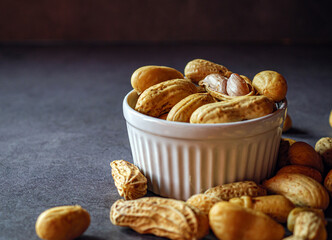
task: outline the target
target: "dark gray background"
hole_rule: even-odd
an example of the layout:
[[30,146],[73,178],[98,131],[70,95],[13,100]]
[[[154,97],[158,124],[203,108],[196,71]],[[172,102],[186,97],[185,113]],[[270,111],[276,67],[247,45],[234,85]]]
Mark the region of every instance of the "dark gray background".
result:
[[[91,213],[91,225],[81,239],[157,239],[152,236],[141,236],[130,230],[112,225],[109,219],[109,211],[113,202],[120,198],[114,185],[109,164],[113,160],[119,159],[132,160],[125,122],[122,113],[122,101],[127,92],[131,90],[130,79],[132,72],[140,66],[151,64],[171,66],[182,71],[188,61],[198,57],[224,64],[234,71],[252,77],[261,70],[271,69],[282,73],[288,81],[289,89],[287,96],[289,103],[289,113],[293,120],[293,129],[283,136],[303,141],[313,145],[319,138],[332,135],[332,129],[327,121],[332,107],[331,88],[332,90],[331,47],[240,45],[193,45],[97,46],[15,46],[1,45],[0,50],[0,184],[0,239],[37,239],[34,227],[35,222],[39,214],[46,209],[57,205],[80,204]],[[332,231],[330,220],[327,230]],[[205,239],[215,239],[212,234]],[[332,217],[328,209],[327,218]]]

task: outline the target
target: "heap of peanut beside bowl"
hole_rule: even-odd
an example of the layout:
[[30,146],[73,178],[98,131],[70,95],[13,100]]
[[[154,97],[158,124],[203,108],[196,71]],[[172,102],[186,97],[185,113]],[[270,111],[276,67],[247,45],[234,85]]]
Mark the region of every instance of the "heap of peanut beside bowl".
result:
[[202,59],[196,59],[187,63],[183,74],[179,71],[173,68],[162,66],[144,66],[138,69],[132,74],[131,83],[133,87],[139,96],[134,110],[149,116],[164,119],[171,121],[194,123],[198,124],[209,123],[219,123],[234,122],[257,118],[272,113],[276,108],[276,103],[286,98],[287,89],[287,83],[284,77],[276,71],[262,71],[255,75],[252,81],[246,76],[233,72],[224,66]]
[[[117,201],[111,206],[110,219],[114,225],[129,227],[141,234],[151,234],[172,239],[200,239],[207,235],[211,230],[218,239],[225,240],[313,240],[327,240],[326,221],[323,212],[328,208],[332,191],[332,174],[331,165],[332,138],[326,137],[317,141],[315,148],[304,142],[299,142],[289,139],[282,139],[283,143],[280,147],[278,163],[278,170],[274,176],[259,183],[248,181],[234,182],[213,187],[201,193],[193,195],[185,201],[168,198],[156,197],[146,197],[147,191],[147,180],[135,165],[123,160],[116,160],[111,163],[113,179],[120,195],[124,198]],[[325,176],[324,166],[330,169]],[[292,234],[286,234],[285,228]]]

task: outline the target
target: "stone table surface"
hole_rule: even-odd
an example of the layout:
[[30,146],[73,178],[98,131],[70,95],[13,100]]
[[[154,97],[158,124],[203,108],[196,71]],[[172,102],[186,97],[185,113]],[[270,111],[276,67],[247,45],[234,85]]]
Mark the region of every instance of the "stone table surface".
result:
[[[328,136],[332,138],[332,129],[329,125],[328,119],[332,106],[332,46],[222,45],[205,44],[123,45],[12,45],[1,44],[0,49],[0,239],[38,239],[34,226],[38,215],[47,208],[62,205],[78,204],[87,209],[91,216],[91,224],[85,233],[78,239],[159,239],[151,235],[140,235],[129,229],[111,225],[109,218],[110,207],[119,197],[111,175],[110,161],[118,159],[132,161],[132,157],[124,118],[122,112],[122,100],[131,89],[130,78],[133,71],[144,65],[163,65],[173,67],[182,71],[188,61],[197,58],[204,58],[224,65],[251,78],[260,71],[270,69],[282,73],[288,81],[289,88],[287,96],[289,106],[288,111],[293,121],[293,128],[283,136],[306,142],[313,146],[318,139]],[[327,209],[329,239],[332,239],[332,213]],[[205,239],[216,239],[211,232]]]

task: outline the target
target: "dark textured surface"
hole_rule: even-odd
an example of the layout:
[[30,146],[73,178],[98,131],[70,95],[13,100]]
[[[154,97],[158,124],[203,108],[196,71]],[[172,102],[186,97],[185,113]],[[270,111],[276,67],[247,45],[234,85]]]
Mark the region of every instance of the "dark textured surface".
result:
[[[109,164],[112,160],[121,159],[132,161],[125,123],[122,113],[122,100],[126,93],[131,90],[130,77],[133,71],[140,66],[151,64],[168,66],[183,70],[187,62],[195,58],[203,58],[220,63],[251,78],[261,70],[272,69],[281,72],[288,81],[289,87],[288,95],[289,113],[293,120],[293,129],[283,136],[307,142],[313,146],[319,138],[332,135],[332,130],[327,120],[332,107],[332,47],[284,46],[251,46],[227,45],[219,46],[197,45],[133,46],[40,46],[9,46],[1,45],[0,50],[0,218],[0,239],[38,239],[35,233],[34,224],[39,214],[46,209],[57,205],[80,204],[91,213],[91,225],[80,239],[157,239],[156,237],[139,235],[129,229],[113,226],[109,220],[109,209],[113,202],[120,198],[114,185]],[[215,239],[212,234],[205,239]],[[332,229],[330,221],[327,229]],[[332,216],[328,210],[327,217]]]

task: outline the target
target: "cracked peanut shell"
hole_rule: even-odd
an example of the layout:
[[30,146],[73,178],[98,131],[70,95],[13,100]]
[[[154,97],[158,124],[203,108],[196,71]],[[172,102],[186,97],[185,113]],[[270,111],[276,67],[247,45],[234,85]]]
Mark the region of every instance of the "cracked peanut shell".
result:
[[[199,82],[199,85],[203,86],[206,90],[208,92],[215,98],[219,100],[227,100],[235,98],[241,95],[250,96],[255,95],[255,90],[252,84],[250,79],[243,75],[238,75],[234,73],[228,78],[219,74],[214,73],[207,76]],[[243,83],[236,81],[239,76],[242,82]],[[233,94],[230,94],[229,89],[231,89]]]

